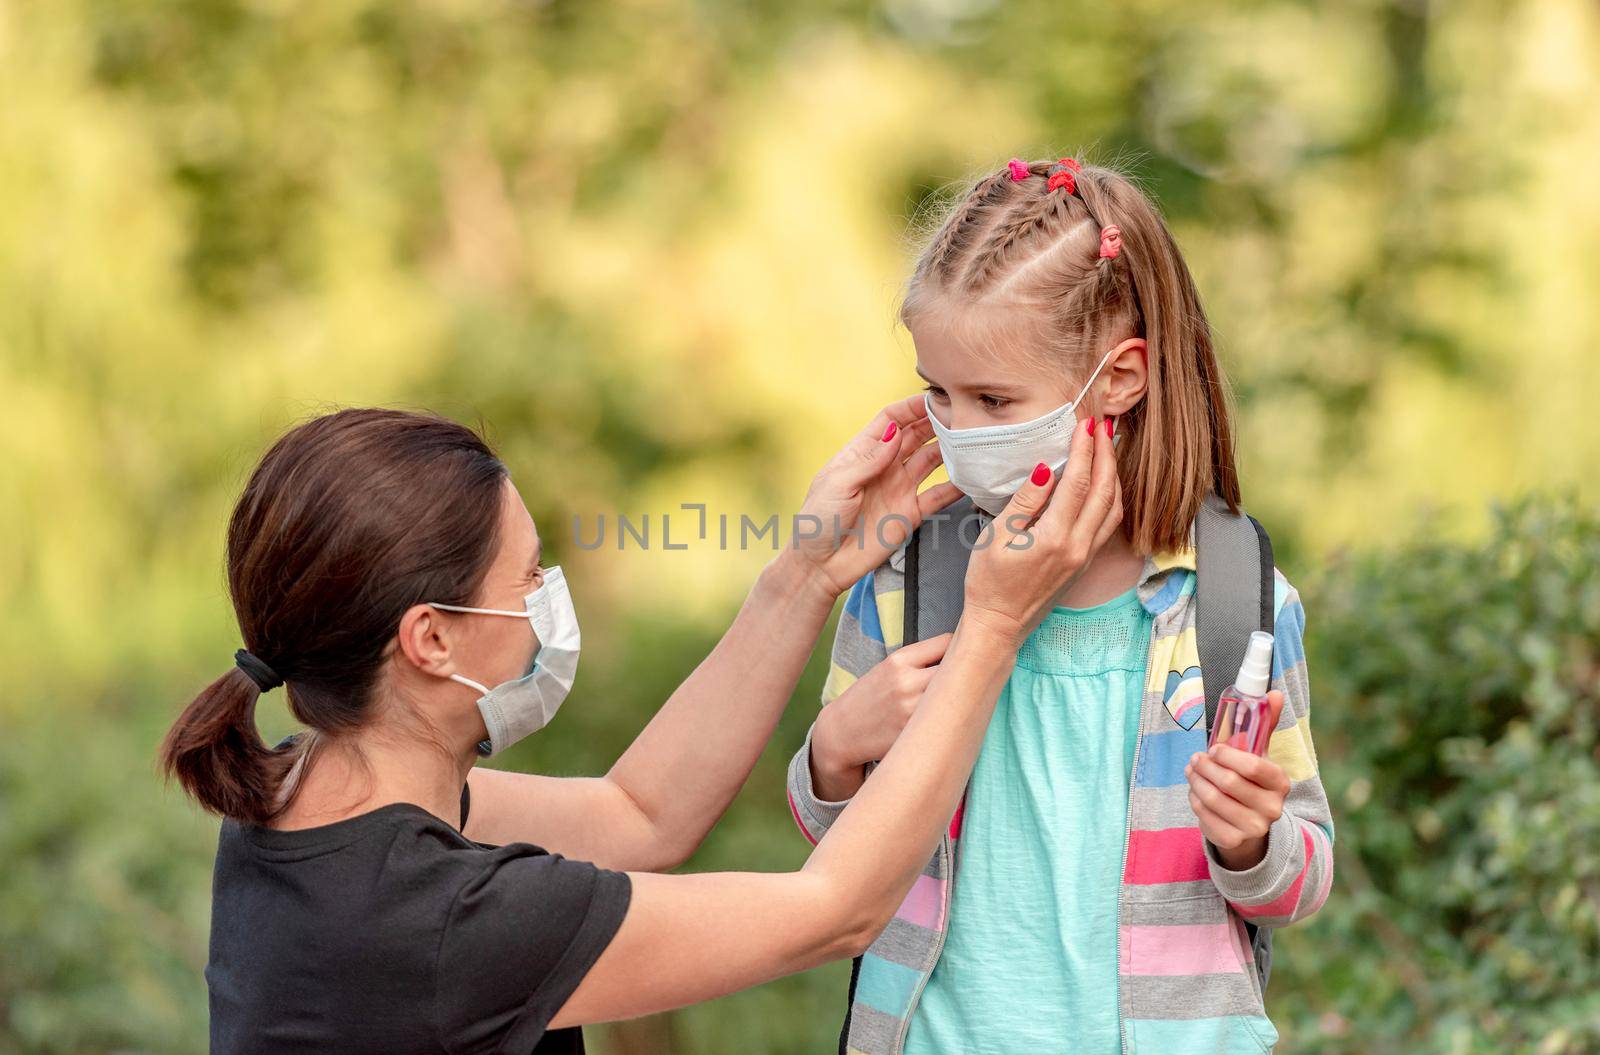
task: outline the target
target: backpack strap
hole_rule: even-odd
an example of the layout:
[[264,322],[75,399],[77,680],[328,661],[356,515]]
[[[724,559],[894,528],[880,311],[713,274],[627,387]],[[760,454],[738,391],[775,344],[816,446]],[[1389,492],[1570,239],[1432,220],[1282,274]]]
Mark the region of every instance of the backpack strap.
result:
[[[1245,655],[1252,630],[1274,631],[1274,559],[1270,538],[1260,523],[1245,513],[1232,514],[1221,497],[1213,493],[1206,498],[1196,519],[1196,641],[1206,698],[1205,727],[1208,733],[1215,719],[1220,693],[1231,683]],[[1259,928],[1247,920],[1245,926],[1263,997],[1268,984],[1273,957],[1271,928]]]
[[964,581],[973,546],[988,518],[965,496],[947,508],[927,518],[906,542],[903,644],[908,644],[954,631],[959,621],[964,597]]
[[1270,538],[1258,521],[1242,512],[1233,514],[1219,495],[1209,493],[1196,517],[1196,641],[1205,692],[1206,730],[1212,727],[1221,691],[1230,685],[1244,658],[1251,631],[1274,629],[1274,562]]

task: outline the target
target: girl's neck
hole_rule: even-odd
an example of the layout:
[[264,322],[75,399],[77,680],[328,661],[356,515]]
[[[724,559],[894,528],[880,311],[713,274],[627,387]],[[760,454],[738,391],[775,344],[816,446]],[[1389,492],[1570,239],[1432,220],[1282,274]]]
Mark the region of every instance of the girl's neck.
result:
[[1089,608],[1120,596],[1138,584],[1144,567],[1144,556],[1136,552],[1121,531],[1116,531],[1091,561],[1056,596],[1053,603],[1057,606],[1072,608]]

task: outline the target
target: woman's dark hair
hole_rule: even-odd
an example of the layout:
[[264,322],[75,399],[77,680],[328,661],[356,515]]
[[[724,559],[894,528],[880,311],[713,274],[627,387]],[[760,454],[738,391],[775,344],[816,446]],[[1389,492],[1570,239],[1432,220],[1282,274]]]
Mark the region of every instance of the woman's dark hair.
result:
[[345,733],[363,726],[386,654],[404,611],[421,602],[471,604],[497,551],[505,467],[481,437],[467,427],[431,414],[381,409],[350,409],[322,416],[295,427],[276,442],[253,472],[232,514],[226,543],[229,589],[245,647],[286,682],[290,712],[314,734],[280,750],[267,747],[255,729],[254,708],[261,691],[253,678],[235,666],[212,683],[189,704],[170,730],[161,749],[161,765],[208,810],[245,822],[263,824],[287,806],[284,780],[317,735]]

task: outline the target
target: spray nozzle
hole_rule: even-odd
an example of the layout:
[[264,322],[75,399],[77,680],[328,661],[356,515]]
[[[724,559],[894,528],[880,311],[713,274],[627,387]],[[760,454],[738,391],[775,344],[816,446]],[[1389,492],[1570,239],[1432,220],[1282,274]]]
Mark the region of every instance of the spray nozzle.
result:
[[1256,631],[1251,634],[1244,659],[1235,682],[1238,689],[1253,696],[1263,696],[1267,691],[1270,683],[1271,661],[1274,639],[1272,634],[1264,631]]

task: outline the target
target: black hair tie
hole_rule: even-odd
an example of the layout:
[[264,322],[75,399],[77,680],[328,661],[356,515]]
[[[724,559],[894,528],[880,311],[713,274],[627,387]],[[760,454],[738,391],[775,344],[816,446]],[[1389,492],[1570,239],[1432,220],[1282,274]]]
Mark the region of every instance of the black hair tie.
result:
[[234,657],[236,666],[246,674],[257,686],[260,692],[265,693],[285,683],[283,679],[267,664],[244,648],[237,650]]

